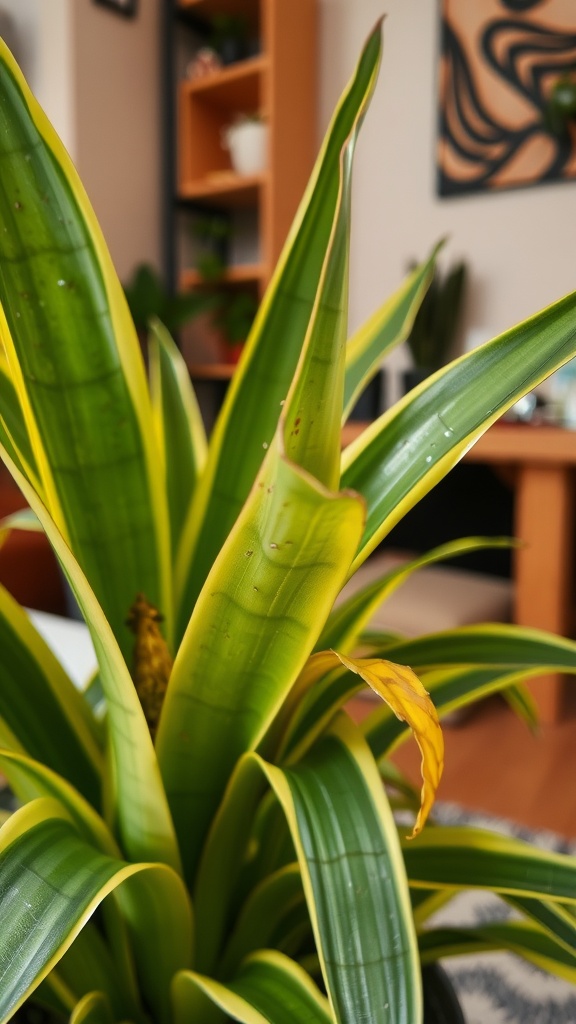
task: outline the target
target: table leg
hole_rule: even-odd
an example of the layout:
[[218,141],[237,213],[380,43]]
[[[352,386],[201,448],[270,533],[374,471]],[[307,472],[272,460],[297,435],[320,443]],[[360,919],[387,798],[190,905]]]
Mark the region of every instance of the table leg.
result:
[[[514,619],[519,624],[548,630],[568,637],[571,623],[571,586],[573,562],[573,483],[572,472],[568,467],[525,465],[519,467],[516,493],[515,534],[524,544],[515,554],[515,598]],[[561,716],[563,678],[559,675],[551,675],[537,679],[530,685],[539,707],[542,721],[548,723],[557,722]]]

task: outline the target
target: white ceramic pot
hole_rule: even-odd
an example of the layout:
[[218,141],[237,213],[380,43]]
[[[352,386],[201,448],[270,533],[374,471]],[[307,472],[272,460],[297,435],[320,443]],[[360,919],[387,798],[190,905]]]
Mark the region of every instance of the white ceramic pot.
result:
[[268,126],[262,122],[252,121],[247,121],[224,128],[222,134],[222,145],[229,150],[232,166],[236,173],[246,176],[260,174],[266,169],[267,161]]

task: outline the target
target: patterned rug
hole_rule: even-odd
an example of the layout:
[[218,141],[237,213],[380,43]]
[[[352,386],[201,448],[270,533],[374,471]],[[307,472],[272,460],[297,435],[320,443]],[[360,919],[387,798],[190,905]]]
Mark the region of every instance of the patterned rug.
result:
[[[467,1024],[576,1024],[576,988],[563,980],[550,975],[512,954],[498,952],[451,958],[442,963],[453,982],[459,997]],[[576,842],[571,843],[549,832],[534,832],[502,820],[474,813],[468,813],[453,805],[439,803],[434,810],[435,818],[445,824],[468,824],[515,836],[543,848],[576,855]],[[436,925],[469,925],[491,921],[503,921],[513,916],[513,910],[492,894],[474,891],[460,894],[432,919]]]

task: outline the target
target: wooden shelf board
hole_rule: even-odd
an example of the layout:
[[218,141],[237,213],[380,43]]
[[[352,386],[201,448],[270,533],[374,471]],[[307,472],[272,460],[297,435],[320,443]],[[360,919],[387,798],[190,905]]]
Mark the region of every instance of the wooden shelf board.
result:
[[188,362],[187,367],[190,374],[193,379],[202,380],[230,380],[236,368],[235,364],[221,363],[194,363]]
[[268,66],[267,56],[261,54],[252,58],[240,61],[204,76],[183,81],[181,85],[183,97],[196,98],[233,107],[234,110],[243,109],[247,113],[252,112],[252,108],[260,106],[260,84],[262,75]]
[[267,181],[267,175],[251,176],[247,177],[238,175],[231,171],[216,174],[194,181],[184,181],[180,185],[178,198],[200,202],[220,202],[229,206],[249,206],[257,203],[260,191]]
[[241,14],[254,17],[258,8],[256,0],[178,0],[177,7],[183,10],[192,10],[208,18],[222,14]]
[[[253,283],[258,284],[265,278],[265,269],[263,264],[242,264],[227,267],[222,276],[221,280],[226,283],[235,284],[240,284],[244,283],[249,284]],[[193,269],[187,269],[182,272],[180,282],[182,289],[192,288],[206,283],[197,271]]]

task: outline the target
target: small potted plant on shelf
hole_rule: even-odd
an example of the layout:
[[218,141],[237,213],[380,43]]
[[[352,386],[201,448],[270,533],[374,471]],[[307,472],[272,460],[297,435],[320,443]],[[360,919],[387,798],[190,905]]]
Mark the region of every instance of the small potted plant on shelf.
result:
[[249,292],[239,289],[222,289],[214,291],[210,297],[213,299],[212,314],[216,327],[222,332],[223,342],[221,350],[225,362],[233,364],[237,363],[242,353],[257,311],[258,304],[255,296]]
[[176,334],[188,322],[199,315],[207,306],[206,297],[198,293],[187,292],[173,293],[166,287],[162,278],[152,265],[143,262],[136,267],[130,280],[124,284],[124,291],[133,321],[142,341],[146,337],[151,320],[155,318],[161,320],[171,334]]
[[[0,1019],[6,1021],[30,1000],[77,1024],[226,1022],[421,1024],[422,965],[477,945],[508,947],[572,979],[576,975],[574,899],[576,859],[461,827],[423,829],[442,770],[443,748],[438,716],[485,693],[506,689],[517,708],[529,709],[522,680],[543,669],[576,672],[575,643],[511,627],[467,629],[413,641],[372,635],[370,657],[356,651],[373,610],[416,565],[404,566],[333,609],[342,586],[392,526],[511,404],[576,352],[576,293],[449,366],[383,416],[341,454],[341,424],[388,349],[402,342],[433,273],[435,254],[415,270],[375,316],[345,344],[351,154],[377,75],[381,49],[380,27],[372,33],[341,102],[209,445],[181,355],[160,323],[153,328],[149,381],[124,295],[91,208],[69,159],[4,46],[0,50],[0,193],[5,229],[0,234],[0,292],[3,348],[0,453],[55,549],[93,638],[100,675],[79,693],[17,604],[0,589],[0,770],[8,778],[20,805],[0,829]],[[521,909],[526,920],[488,929],[439,931],[429,924],[432,907],[468,886],[491,888]],[[421,795],[393,769],[388,754],[412,729],[422,750],[424,776]],[[351,696],[367,685],[381,697],[380,705],[361,730],[342,711]],[[406,810],[411,825],[398,827],[392,803]]]
[[243,14],[222,13],[213,15],[211,21],[211,28],[208,35],[208,45],[218,56],[224,65],[235,63],[247,57],[250,53],[248,20]]
[[222,145],[229,151],[232,168],[237,174],[245,176],[257,175],[264,172],[268,163],[268,126],[262,115],[258,113],[242,113],[236,117],[232,123],[222,130]]
[[407,337],[407,343],[413,362],[413,369],[406,371],[404,375],[405,386],[407,390],[419,383],[436,370],[443,366],[454,353],[454,347],[461,320],[463,305],[465,299],[467,279],[467,268],[465,262],[461,261],[450,268],[443,274],[436,266],[430,286],[415,317],[413,325]]
[[227,267],[226,254],[227,242],[230,236],[230,224],[228,218],[216,214],[197,217],[194,223],[193,233],[200,246],[195,262],[201,283],[200,290],[204,304],[201,310],[207,312],[210,323],[216,332],[219,353],[224,363],[236,363],[241,354],[256,314],[258,303],[253,290],[247,290],[246,286],[228,282],[225,275]]

